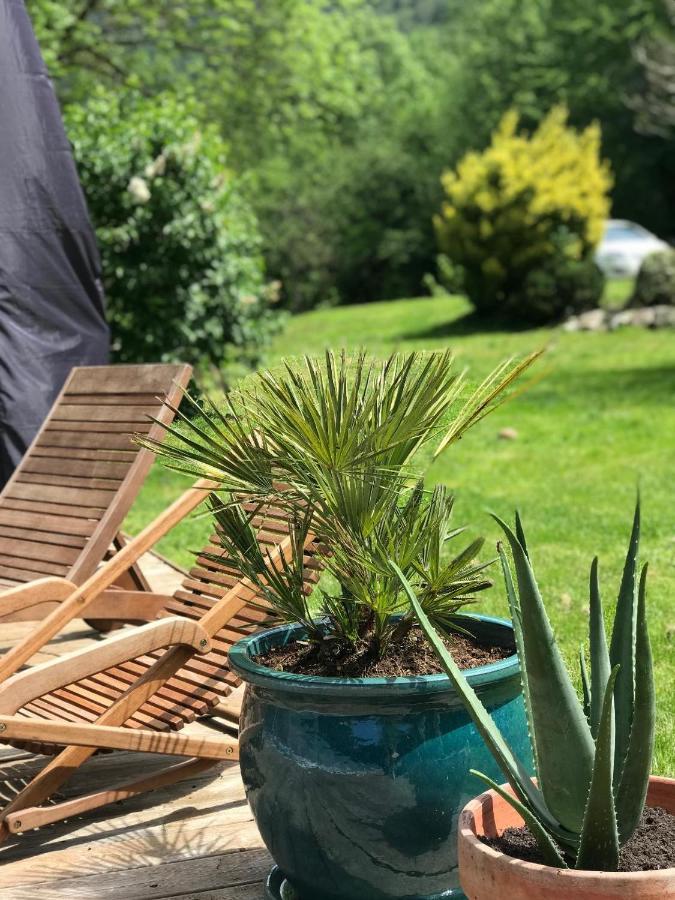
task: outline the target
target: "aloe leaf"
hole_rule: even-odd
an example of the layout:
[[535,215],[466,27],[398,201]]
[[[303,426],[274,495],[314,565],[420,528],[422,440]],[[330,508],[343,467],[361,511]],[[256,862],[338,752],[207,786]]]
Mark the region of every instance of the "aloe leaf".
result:
[[582,644],[579,651],[580,671],[583,695],[583,700],[584,712],[588,720],[590,721],[591,711],[591,692],[585,658],[584,648]]
[[515,534],[525,553],[529,560],[529,553],[526,539],[519,512],[516,509],[515,520]]
[[511,751],[489,714],[446,648],[443,642],[435,631],[404,574],[394,562],[390,560],[390,566],[398,577],[407,595],[421,626],[462,701],[466,710],[484,742],[520,800],[530,805],[539,817],[549,829],[563,840],[572,838],[551,815],[542,800],[541,793],[530,779],[524,767]]
[[580,841],[576,864],[576,869],[588,869],[604,871],[617,871],[619,856],[619,839],[613,790],[613,729],[614,707],[613,692],[619,669],[617,665],[612,671],[604,693],[600,723],[596,745],[594,765],[584,815]]
[[606,637],[599,581],[598,560],[596,556],[591,564],[590,583],[590,607],[589,628],[590,640],[591,684],[590,693],[591,697],[590,714],[591,730],[594,738],[597,738],[602,706],[602,700],[610,673],[610,660]]
[[615,788],[622,769],[624,760],[627,756],[632,725],[635,678],[635,646],[637,611],[637,602],[636,579],[640,532],[640,501],[638,496],[629,546],[624,567],[615,616],[610,648],[610,661],[612,668],[619,665],[620,669],[615,691],[615,726],[616,730],[615,753],[616,764],[614,768]]
[[498,542],[497,549],[502,568],[510,613],[514,629],[516,648],[521,665],[521,683],[526,713],[528,721],[528,730],[533,753],[535,772],[538,773],[538,763],[535,744],[532,738],[533,727],[529,686],[529,678],[527,666],[524,664],[525,658],[522,633],[522,617],[519,599],[514,587],[511,570],[502,545]]
[[635,697],[633,721],[627,754],[623,764],[616,796],[616,805],[619,835],[622,843],[628,840],[637,826],[645,803],[654,749],[655,711],[655,693],[651,649],[646,620],[646,587],[647,565],[645,565],[640,579],[636,636],[636,650]]
[[567,864],[545,827],[531,810],[512,795],[508,793],[499,785],[486,775],[471,768],[470,773],[482,780],[515,809],[522,818],[537,842],[538,847],[544,858],[544,864],[550,866],[558,868],[567,868]]
[[520,603],[523,644],[521,664],[528,672],[531,713],[531,737],[537,758],[540,786],[549,810],[565,829],[578,834],[581,828],[587,788],[590,782],[593,766],[594,746],[589,724],[585,716],[559,650],[529,561],[519,541],[506,523],[494,516],[506,535],[512,550],[517,578]]

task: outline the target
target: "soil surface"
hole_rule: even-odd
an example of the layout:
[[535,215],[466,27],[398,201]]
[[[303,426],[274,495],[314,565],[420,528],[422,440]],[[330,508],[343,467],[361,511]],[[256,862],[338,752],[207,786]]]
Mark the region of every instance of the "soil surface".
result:
[[[414,626],[400,641],[390,643],[386,655],[380,659],[374,659],[370,645],[364,641],[363,645],[349,650],[338,651],[328,657],[318,655],[314,648],[303,642],[295,642],[256,657],[256,662],[272,669],[300,674],[333,677],[395,677],[437,674],[444,671],[420,628]],[[515,652],[514,646],[494,646],[483,643],[467,635],[458,633],[443,639],[458,666],[464,669],[471,669],[507,658]]]
[[[675,816],[660,807],[645,807],[636,832],[620,851],[619,872],[635,872],[667,869],[675,866]],[[482,841],[498,851],[525,861],[543,864],[543,859],[537,847],[535,839],[527,827],[506,829],[500,838],[481,837]]]

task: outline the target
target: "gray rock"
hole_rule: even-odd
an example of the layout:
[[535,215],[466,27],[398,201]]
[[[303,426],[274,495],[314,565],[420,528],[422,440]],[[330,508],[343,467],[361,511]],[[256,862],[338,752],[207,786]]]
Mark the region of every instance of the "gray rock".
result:
[[569,319],[562,326],[563,330],[567,332],[589,331],[594,332],[613,330],[627,326],[650,328],[660,328],[675,327],[675,307],[667,305],[659,305],[650,307],[628,308],[613,312],[599,308],[587,311]]
[[647,327],[653,327],[655,322],[655,307],[644,307],[642,308],[638,308],[632,311],[632,323],[634,326]]
[[609,329],[614,330],[621,327],[633,324],[633,318],[634,310],[630,309],[625,309],[612,314],[609,321]]
[[656,328],[671,327],[675,327],[675,307],[667,305],[657,305],[652,308],[654,312],[654,318],[652,327]]
[[582,313],[578,316],[579,326],[580,330],[596,332],[606,330],[608,326],[609,314],[605,309],[597,308]]

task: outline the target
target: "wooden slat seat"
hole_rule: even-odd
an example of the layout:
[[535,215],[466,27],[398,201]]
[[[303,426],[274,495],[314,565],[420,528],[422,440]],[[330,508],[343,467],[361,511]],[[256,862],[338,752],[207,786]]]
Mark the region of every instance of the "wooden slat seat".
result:
[[[236,715],[242,692],[236,676],[228,667],[228,652],[233,642],[269,623],[272,614],[263,594],[249,579],[239,577],[212,538],[179,588],[171,596],[124,589],[109,590],[117,577],[218,486],[212,481],[202,478],[88,578],[62,598],[57,609],[0,659],[0,731],[2,742],[55,757],[0,810],[0,842],[10,834],[42,826],[189,777],[220,760],[238,759],[238,741],[219,730],[218,736],[182,727],[214,710],[229,723]],[[43,805],[95,752],[130,750],[188,758],[153,775],[136,774],[131,781],[69,800]],[[127,622],[146,622],[86,648],[19,670],[65,625],[88,610],[118,619],[122,610]],[[281,512],[271,509],[257,511],[254,522],[271,564],[279,570],[290,557],[293,541]],[[304,590],[309,594],[320,576],[322,551],[310,535],[304,545]]]
[[[131,442],[134,432],[161,439],[164,430],[150,418],[169,424],[191,375],[191,367],[180,364],[90,366],[73,369],[40,431],[0,495],[0,619],[3,615],[1,590],[49,576],[65,578],[77,585],[85,581],[103,560],[117,534],[152,464],[153,454]],[[44,606],[32,611],[38,617],[49,610]]]
[[[240,681],[229,669],[227,655],[231,646],[242,637],[272,623],[274,615],[266,599],[257,592],[212,638],[212,649],[207,654],[191,657],[184,666],[166,681],[123,725],[129,728],[150,728],[160,731],[175,731],[209,712],[239,686]],[[167,651],[158,650],[42,695],[19,709],[19,715],[42,719],[94,722],[106,710]],[[178,616],[197,622],[237,585],[242,577],[226,561],[214,533],[179,589],[168,599],[158,617]],[[260,515],[254,520],[260,543],[271,551],[288,535],[288,526],[276,512],[269,515]],[[305,590],[311,591],[318,581],[320,569],[316,546],[310,543],[305,550]],[[61,749],[49,744],[31,744],[27,749],[49,755]],[[14,742],[17,747],[26,748],[26,743]],[[222,561],[212,558],[220,556]]]

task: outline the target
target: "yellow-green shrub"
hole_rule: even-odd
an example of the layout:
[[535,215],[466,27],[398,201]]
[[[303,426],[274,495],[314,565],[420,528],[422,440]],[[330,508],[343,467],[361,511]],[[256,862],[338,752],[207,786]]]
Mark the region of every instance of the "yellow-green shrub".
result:
[[[442,181],[446,197],[435,223],[441,250],[463,270],[464,289],[477,309],[488,311],[502,310],[522,318],[543,318],[541,303],[529,311],[525,286],[528,275],[541,268],[590,261],[593,249],[600,239],[609,208],[608,193],[612,182],[609,167],[600,157],[600,129],[595,123],[579,133],[567,125],[567,109],[555,106],[531,136],[518,132],[518,114],[512,110],[503,117],[486,151],[467,153],[454,172],[445,172]],[[583,301],[567,293],[545,316],[552,318]],[[584,306],[589,304],[589,291],[582,291]]]

